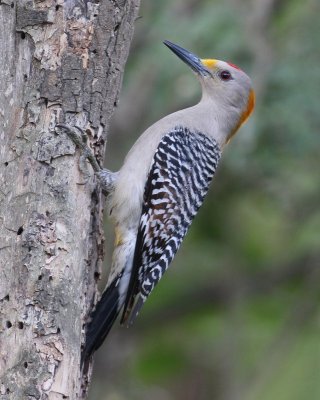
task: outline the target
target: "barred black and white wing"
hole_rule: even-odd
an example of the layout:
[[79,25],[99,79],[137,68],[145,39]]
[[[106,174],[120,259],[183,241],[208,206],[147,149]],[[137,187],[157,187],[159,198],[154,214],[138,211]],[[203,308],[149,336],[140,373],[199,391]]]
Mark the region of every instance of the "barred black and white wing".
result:
[[191,132],[185,128],[179,127],[164,136],[157,148],[145,187],[144,200],[135,249],[132,271],[121,323],[126,321],[130,315],[129,324],[133,322],[146,299],[167,269],[179,247],[193,219],[202,203],[207,192],[217,166],[220,156],[220,150],[217,143],[200,132]]

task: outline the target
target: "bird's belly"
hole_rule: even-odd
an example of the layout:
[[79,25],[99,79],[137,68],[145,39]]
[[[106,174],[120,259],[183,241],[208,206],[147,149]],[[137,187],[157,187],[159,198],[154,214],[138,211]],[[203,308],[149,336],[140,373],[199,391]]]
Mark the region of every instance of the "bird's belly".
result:
[[126,228],[130,230],[137,230],[141,214],[142,205],[145,180],[143,182],[141,179],[137,180],[134,171],[129,171],[124,174],[120,175],[110,202],[110,215],[115,224]]

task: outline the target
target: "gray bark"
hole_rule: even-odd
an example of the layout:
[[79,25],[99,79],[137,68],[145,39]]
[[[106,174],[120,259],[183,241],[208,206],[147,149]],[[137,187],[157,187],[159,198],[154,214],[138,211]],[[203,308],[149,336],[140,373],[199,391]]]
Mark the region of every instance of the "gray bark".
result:
[[86,183],[78,168],[78,154],[73,143],[64,135],[55,133],[55,125],[60,122],[81,126],[88,134],[91,145],[101,162],[103,156],[110,117],[116,104],[140,0],[89,1],[73,0],[16,1],[0,0],[0,255],[0,399],[84,399],[86,395],[89,377],[80,376],[80,347],[83,340],[83,324],[96,298],[96,285],[103,256],[103,237],[102,214],[104,201],[92,172]]

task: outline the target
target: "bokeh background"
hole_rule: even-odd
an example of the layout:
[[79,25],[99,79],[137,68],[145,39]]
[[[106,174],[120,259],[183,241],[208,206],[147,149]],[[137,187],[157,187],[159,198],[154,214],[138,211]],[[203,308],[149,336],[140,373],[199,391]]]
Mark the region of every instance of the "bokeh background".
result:
[[[136,22],[135,35],[125,73],[124,85],[109,138],[106,161],[109,168],[119,168],[127,151],[143,130],[162,116],[195,103],[200,98],[200,88],[191,71],[162,44],[162,39],[168,39],[206,58],[218,58],[238,64],[253,78],[257,99],[256,111],[248,124],[244,126],[226,150],[209,194],[172,266],[154,291],[133,327],[128,329],[115,326],[104,345],[96,355],[90,400],[285,400],[320,399],[320,207],[320,50],[320,1],[313,0],[142,0],[139,18]],[[110,262],[112,243],[111,232],[108,236],[107,266]]]

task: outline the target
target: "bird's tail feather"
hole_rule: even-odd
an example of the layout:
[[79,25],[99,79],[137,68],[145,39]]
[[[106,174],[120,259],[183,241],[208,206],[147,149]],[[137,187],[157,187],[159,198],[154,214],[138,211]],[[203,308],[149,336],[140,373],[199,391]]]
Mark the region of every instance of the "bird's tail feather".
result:
[[109,332],[118,315],[121,308],[118,284],[118,279],[115,279],[104,292],[92,315],[92,319],[88,326],[86,334],[86,340],[84,348],[82,352],[81,360],[81,364],[88,360],[91,356],[102,344],[105,338]]
[[127,325],[128,327],[132,325],[140,312],[141,309],[145,302],[146,298],[142,296],[140,294],[132,310],[128,319]]

